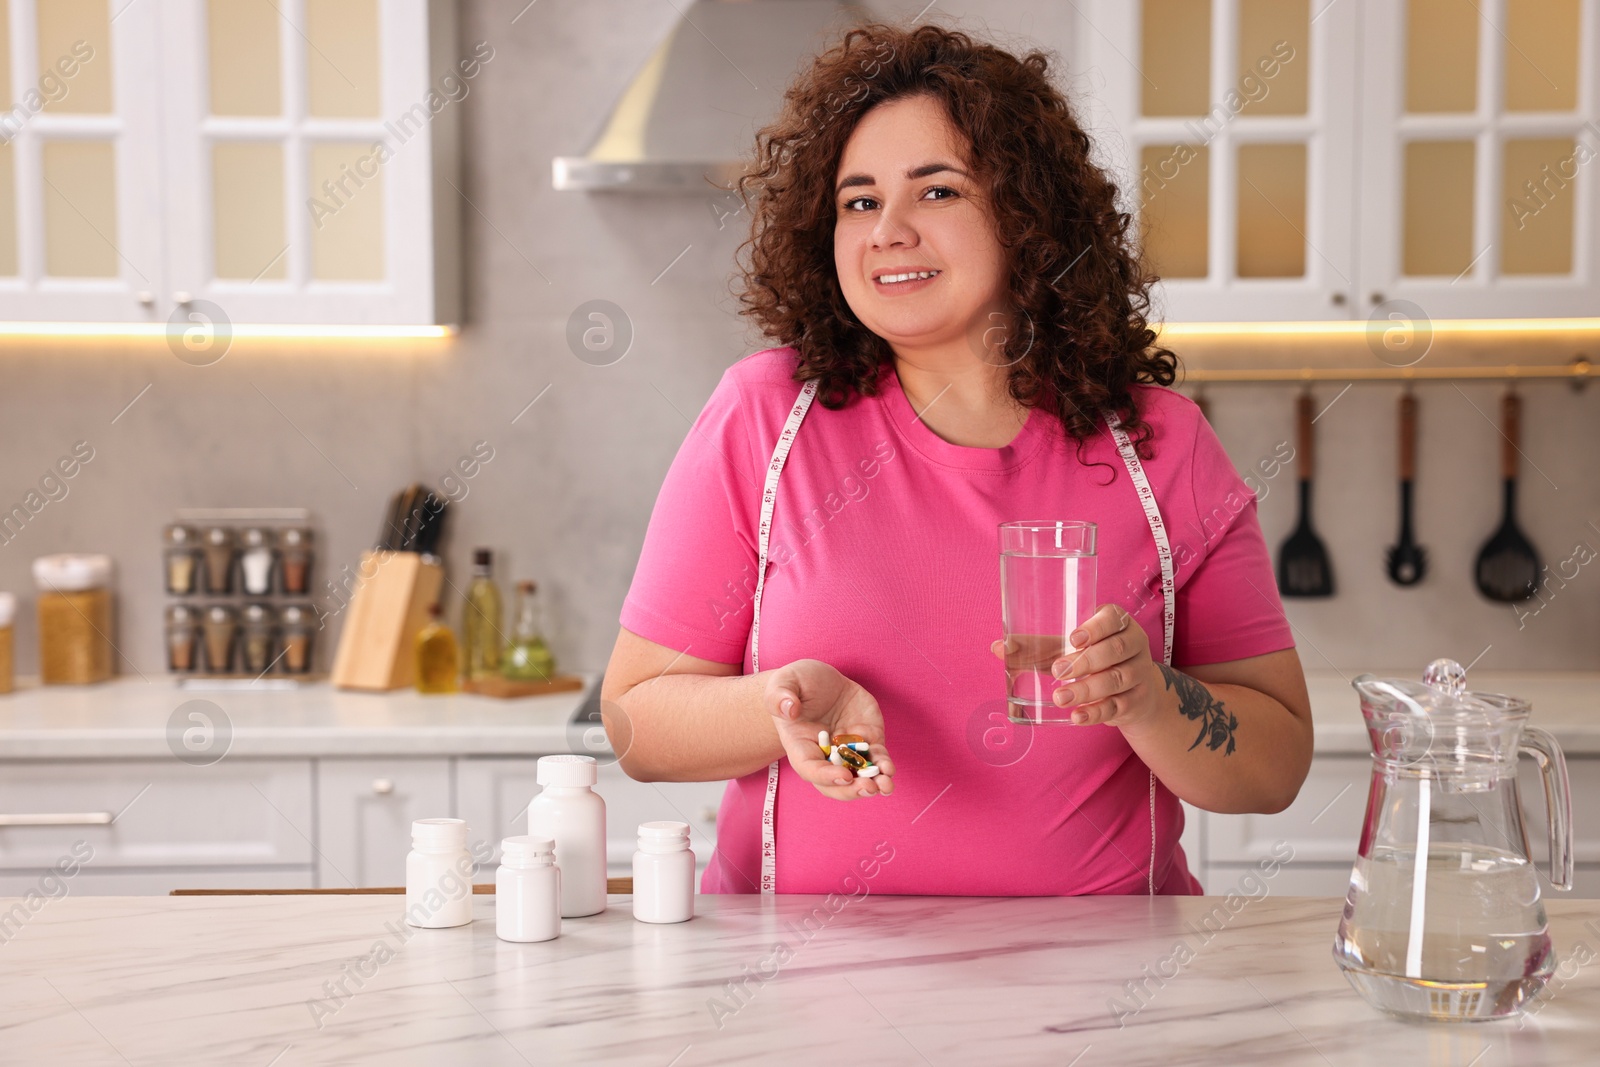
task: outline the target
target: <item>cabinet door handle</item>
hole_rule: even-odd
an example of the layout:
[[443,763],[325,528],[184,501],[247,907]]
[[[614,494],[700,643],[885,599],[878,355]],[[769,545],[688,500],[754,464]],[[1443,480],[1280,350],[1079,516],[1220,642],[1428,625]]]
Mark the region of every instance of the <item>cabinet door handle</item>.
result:
[[114,819],[114,813],[107,811],[101,812],[0,814],[0,827],[75,825],[110,825]]
[[386,796],[394,793],[394,782],[388,778],[375,778],[372,783],[372,790],[374,794],[381,796]]

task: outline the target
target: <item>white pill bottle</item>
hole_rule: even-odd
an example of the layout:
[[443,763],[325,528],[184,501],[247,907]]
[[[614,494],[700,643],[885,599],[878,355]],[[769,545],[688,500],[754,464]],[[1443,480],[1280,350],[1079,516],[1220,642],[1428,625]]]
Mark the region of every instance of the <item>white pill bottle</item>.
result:
[[686,921],[693,917],[695,857],[689,846],[689,825],[683,822],[660,821],[641,823],[638,829],[638,849],[633,857],[633,913],[637,920],[653,923],[676,923]]
[[518,836],[504,839],[501,844],[502,858],[496,873],[496,933],[500,939],[513,942],[536,942],[554,939],[560,933],[560,870],[554,863],[554,843],[553,839]]
[[591,789],[597,780],[597,762],[592,756],[566,754],[541,757],[537,763],[536,779],[541,789],[528,806],[528,837],[549,838],[555,842],[555,861],[560,870],[561,914],[565,919],[602,913],[607,903],[605,801]]
[[406,860],[405,922],[409,925],[422,928],[447,928],[471,923],[473,860],[467,846],[468,824],[460,819],[436,818],[413,821],[412,830],[413,847]]

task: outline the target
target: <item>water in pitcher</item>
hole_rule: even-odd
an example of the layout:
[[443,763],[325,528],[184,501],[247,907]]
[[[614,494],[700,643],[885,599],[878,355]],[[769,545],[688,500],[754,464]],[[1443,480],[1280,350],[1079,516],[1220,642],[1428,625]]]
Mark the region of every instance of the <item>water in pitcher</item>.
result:
[[1056,706],[1050,698],[1060,683],[1051,673],[1052,664],[1068,651],[1066,636],[1093,613],[1096,585],[1096,557],[1092,555],[1053,555],[1047,556],[1001,553],[1002,598],[1008,651],[1005,662],[1008,687],[1008,717],[1018,723],[1069,722],[1071,709]]
[[[1370,856],[1357,859],[1349,895],[1333,951],[1339,965],[1370,1001],[1387,1011],[1410,1016],[1425,1015],[1440,1019],[1485,1020],[1514,1014],[1544,987],[1555,965],[1535,871],[1522,855],[1477,844],[1453,843],[1430,847],[1425,868],[1423,901],[1413,901],[1417,853],[1378,845]],[[1424,922],[1419,938],[1412,936],[1414,922]]]

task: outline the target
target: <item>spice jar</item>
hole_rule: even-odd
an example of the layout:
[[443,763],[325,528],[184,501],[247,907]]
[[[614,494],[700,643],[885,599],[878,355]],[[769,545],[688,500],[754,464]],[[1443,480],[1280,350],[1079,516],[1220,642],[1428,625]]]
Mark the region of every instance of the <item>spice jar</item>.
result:
[[291,674],[304,674],[310,672],[313,654],[313,637],[318,625],[317,617],[309,605],[290,604],[283,607],[280,614],[283,649],[281,661],[282,671]]
[[215,675],[231,672],[234,646],[238,627],[235,610],[227,605],[216,604],[205,608],[203,628],[207,671]]
[[204,535],[204,552],[206,567],[206,592],[213,594],[226,594],[232,592],[232,575],[235,550],[235,537],[232,529],[218,526],[207,529]]
[[264,674],[273,664],[274,647],[275,613],[269,605],[258,603],[250,603],[243,608],[242,643],[244,670],[248,673],[258,676]]
[[168,607],[165,613],[165,635],[169,670],[176,672],[192,672],[199,668],[199,649],[201,626],[201,615],[198,609],[186,604],[176,604]]
[[40,557],[33,561],[33,575],[39,594],[37,606],[41,682],[45,684],[90,684],[110,678],[112,665],[110,576],[112,563],[109,556],[65,554]]
[[239,541],[240,545],[239,566],[242,590],[246,595],[257,596],[268,595],[272,590],[274,555],[270,532],[265,529],[253,527],[242,531]]
[[283,593],[290,595],[306,595],[309,590],[313,554],[312,547],[312,530],[302,527],[290,527],[279,531],[279,544],[281,560],[281,583]]
[[0,593],[0,693],[10,693],[14,687],[13,645],[15,598],[12,593]]
[[200,543],[195,531],[192,527],[181,525],[166,526],[163,532],[165,583],[167,593],[177,595],[193,594],[197,589],[201,554]]

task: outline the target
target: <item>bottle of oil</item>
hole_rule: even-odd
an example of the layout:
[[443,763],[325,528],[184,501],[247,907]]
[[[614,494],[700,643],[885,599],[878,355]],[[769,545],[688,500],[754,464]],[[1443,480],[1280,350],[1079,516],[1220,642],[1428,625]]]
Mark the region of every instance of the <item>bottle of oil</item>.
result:
[[415,644],[416,652],[415,686],[420,693],[453,693],[459,689],[460,663],[458,647],[454,633],[443,621],[441,607],[436,603],[430,606],[430,621],[417,635]]
[[490,549],[480,548],[474,551],[474,573],[467,591],[463,619],[463,633],[465,644],[466,672],[468,678],[479,679],[500,673],[503,620],[500,595],[492,577],[492,554]]
[[539,607],[536,597],[536,582],[525,580],[517,584],[518,597],[513,630],[503,658],[502,674],[509,679],[528,681],[549,681],[554,675],[555,667],[552,655],[542,634]]

